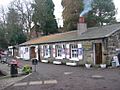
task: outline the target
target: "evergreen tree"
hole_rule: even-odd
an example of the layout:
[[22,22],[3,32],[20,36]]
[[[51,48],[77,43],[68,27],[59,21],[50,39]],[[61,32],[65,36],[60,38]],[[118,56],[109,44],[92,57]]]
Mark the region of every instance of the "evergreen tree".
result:
[[55,16],[53,15],[54,9],[54,5],[52,0],[35,0],[35,4],[33,4],[34,11],[33,16],[33,21],[36,27],[37,26],[39,25],[40,28],[37,29],[37,31],[41,31],[40,30],[46,35],[58,32],[57,27],[57,23],[55,19]]
[[93,10],[89,12],[87,16],[86,15],[88,26],[88,27],[97,26],[101,26],[105,24],[111,24],[116,23],[116,18],[115,17],[116,11],[115,6],[113,2],[113,0],[94,0],[93,5],[92,3]]
[[[93,0],[92,5],[92,10],[87,13],[84,15],[85,19],[86,24],[87,22],[88,27],[99,26],[106,24],[111,24],[116,23],[116,20],[115,16],[116,12],[115,6],[113,2],[113,0]],[[62,5],[64,9],[63,12],[64,26],[64,30],[66,31],[75,30],[77,29],[77,25],[79,18],[79,16],[82,11],[83,9],[84,11],[84,6],[83,1],[85,0],[62,0]]]

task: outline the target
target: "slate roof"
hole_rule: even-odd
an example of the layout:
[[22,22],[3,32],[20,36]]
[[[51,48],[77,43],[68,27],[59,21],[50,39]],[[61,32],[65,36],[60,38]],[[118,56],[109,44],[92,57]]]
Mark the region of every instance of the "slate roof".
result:
[[55,34],[41,37],[27,41],[27,42],[20,44],[20,46],[28,45],[43,44],[49,43],[62,42],[70,41],[83,40],[98,39],[107,37],[119,30],[120,30],[120,24],[112,24],[114,25],[110,25],[98,27],[88,28],[88,30],[80,35],[78,35],[77,30],[75,31],[70,31],[68,32]]

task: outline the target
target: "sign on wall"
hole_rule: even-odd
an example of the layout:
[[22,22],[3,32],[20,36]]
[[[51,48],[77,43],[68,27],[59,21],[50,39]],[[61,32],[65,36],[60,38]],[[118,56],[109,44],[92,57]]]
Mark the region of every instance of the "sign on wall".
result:
[[87,42],[83,44],[83,46],[84,50],[89,51],[87,50],[92,50],[92,43],[91,42]]

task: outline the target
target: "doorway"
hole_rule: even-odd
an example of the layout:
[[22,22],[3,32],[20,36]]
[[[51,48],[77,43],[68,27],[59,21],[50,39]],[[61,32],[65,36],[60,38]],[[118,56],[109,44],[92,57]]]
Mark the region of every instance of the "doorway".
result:
[[31,47],[30,50],[30,59],[35,58],[36,58],[35,47]]
[[102,62],[102,44],[100,43],[95,43],[95,64],[101,64]]

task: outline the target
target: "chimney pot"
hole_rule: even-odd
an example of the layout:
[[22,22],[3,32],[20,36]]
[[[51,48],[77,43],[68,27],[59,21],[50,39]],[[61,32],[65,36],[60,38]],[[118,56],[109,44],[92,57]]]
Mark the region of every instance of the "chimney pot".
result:
[[85,23],[85,21],[84,17],[79,17],[79,23]]

